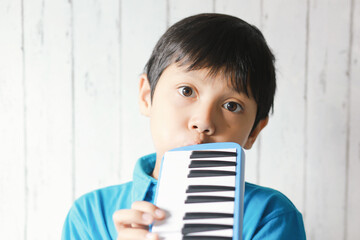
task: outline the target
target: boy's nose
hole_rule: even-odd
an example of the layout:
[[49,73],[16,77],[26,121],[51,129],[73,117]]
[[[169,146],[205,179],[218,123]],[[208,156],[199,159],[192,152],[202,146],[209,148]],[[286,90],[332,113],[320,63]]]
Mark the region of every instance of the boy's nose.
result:
[[199,124],[195,124],[192,126],[192,130],[193,129],[199,132],[200,133],[202,133],[206,135],[212,135],[214,132],[214,128],[210,127],[211,126],[206,126]]
[[190,121],[189,124],[189,128],[203,134],[208,135],[213,135],[215,132],[215,125],[212,116],[215,113],[212,113],[210,109],[209,110],[201,111],[196,114],[193,117]]

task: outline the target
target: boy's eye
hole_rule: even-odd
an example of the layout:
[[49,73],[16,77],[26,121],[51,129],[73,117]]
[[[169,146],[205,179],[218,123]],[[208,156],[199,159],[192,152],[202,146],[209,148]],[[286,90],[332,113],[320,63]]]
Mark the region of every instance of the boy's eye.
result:
[[228,110],[232,112],[236,112],[235,113],[239,112],[243,110],[242,106],[238,103],[234,102],[228,102],[224,104],[223,107]]
[[180,87],[178,90],[181,95],[187,97],[192,97],[194,96],[194,92],[192,88],[187,86],[182,86],[184,87]]

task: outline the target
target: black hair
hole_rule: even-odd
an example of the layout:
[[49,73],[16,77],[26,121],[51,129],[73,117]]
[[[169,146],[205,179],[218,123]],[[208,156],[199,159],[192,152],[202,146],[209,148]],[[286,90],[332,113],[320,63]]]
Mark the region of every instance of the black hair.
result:
[[260,120],[266,118],[273,107],[274,98],[276,86],[276,77],[274,64],[275,59],[262,34],[256,27],[236,17],[222,14],[210,13],[205,13],[186,18],[178,22],[169,28],[162,36],[157,43],[150,58],[147,63],[144,70],[148,77],[151,89],[151,98],[152,98],[158,81],[164,70],[171,64],[176,63],[182,66],[186,66],[188,71],[203,69],[209,69],[209,74],[213,75],[222,74],[238,92],[243,92],[250,98],[249,89],[257,104],[257,112],[253,128],[254,129]]

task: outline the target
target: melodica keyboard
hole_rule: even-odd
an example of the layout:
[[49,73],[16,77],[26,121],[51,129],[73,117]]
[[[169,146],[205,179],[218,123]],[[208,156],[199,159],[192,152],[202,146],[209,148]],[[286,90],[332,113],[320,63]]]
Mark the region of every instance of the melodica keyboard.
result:
[[243,206],[244,186],[244,153],[240,145],[228,142],[226,143],[212,143],[189,146],[174,149],[165,153],[162,161],[155,200],[155,205],[166,211],[168,217],[163,221],[155,222],[151,229],[152,232],[159,234],[160,239],[167,240],[242,240],[242,234]]

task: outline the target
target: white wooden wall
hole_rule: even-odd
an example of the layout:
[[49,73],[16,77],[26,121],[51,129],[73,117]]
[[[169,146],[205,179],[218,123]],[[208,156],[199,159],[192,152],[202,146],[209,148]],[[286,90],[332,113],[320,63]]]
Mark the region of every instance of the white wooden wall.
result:
[[167,27],[186,16],[203,12],[218,12],[236,15],[259,27],[263,32],[277,59],[278,86],[274,114],[255,147],[247,153],[246,180],[278,189],[286,194],[303,213],[308,239],[360,239],[360,14],[360,0],[251,0],[109,0],[105,1],[97,0],[0,0],[0,239],[59,239],[64,219],[74,199],[87,192],[97,188],[120,183],[131,179],[133,167],[138,157],[153,151],[147,119],[138,113],[137,98],[138,78],[157,40]]

